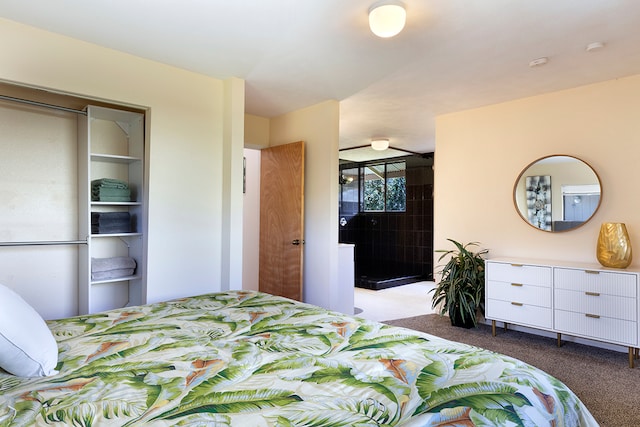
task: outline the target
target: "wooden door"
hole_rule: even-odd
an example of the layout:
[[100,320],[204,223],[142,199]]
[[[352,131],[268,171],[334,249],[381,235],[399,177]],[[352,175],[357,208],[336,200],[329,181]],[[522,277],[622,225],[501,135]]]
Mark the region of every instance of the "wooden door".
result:
[[260,225],[259,275],[259,291],[302,301],[302,295],[304,224],[304,142],[294,142],[261,150]]

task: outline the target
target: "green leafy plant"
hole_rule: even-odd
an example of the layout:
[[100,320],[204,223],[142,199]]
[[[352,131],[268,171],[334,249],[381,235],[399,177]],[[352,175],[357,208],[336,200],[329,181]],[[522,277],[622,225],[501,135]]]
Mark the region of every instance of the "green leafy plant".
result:
[[440,315],[448,313],[454,326],[474,327],[478,324],[476,316],[478,309],[484,315],[485,277],[485,265],[483,255],[489,253],[487,249],[474,251],[470,247],[479,245],[479,242],[471,242],[464,245],[452,239],[446,239],[455,245],[456,249],[434,251],[442,254],[437,262],[441,262],[448,257],[448,261],[443,265],[439,265],[441,278],[436,287],[429,292],[434,292],[432,304],[432,308],[440,307]]

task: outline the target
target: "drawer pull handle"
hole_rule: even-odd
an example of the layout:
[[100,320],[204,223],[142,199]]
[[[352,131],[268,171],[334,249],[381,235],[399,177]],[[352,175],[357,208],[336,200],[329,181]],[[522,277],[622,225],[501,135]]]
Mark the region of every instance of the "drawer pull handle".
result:
[[523,264],[517,264],[513,263],[509,265],[512,265],[510,266],[517,267],[523,267]]
[[591,296],[600,296],[600,293],[592,292],[585,292],[586,295]]
[[600,272],[599,271],[589,270],[585,270],[585,273],[588,274],[600,274]]
[[587,313],[586,312],[585,316],[590,318],[599,319],[600,317],[601,316],[593,314]]
[[523,306],[523,304],[521,303],[515,302],[511,302],[512,305],[517,306]]
[[516,283],[511,283],[511,286],[520,287],[524,286],[522,285],[524,284]]

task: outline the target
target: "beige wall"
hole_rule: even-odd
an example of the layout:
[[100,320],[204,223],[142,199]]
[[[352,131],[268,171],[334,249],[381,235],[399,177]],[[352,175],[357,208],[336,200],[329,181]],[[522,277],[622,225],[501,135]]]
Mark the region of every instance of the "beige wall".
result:
[[[305,232],[304,265],[304,300],[327,308],[332,308],[332,290],[338,286],[337,252],[338,232],[337,216],[338,206],[338,185],[337,181],[338,167],[338,127],[339,105],[336,101],[328,101],[271,119],[245,114],[245,147],[254,149],[245,149],[248,185],[259,187],[260,158],[258,149],[303,140],[305,144]],[[244,226],[244,289],[258,289],[259,233],[259,208],[259,193],[248,187],[245,197]]]
[[243,177],[244,121],[245,100],[244,81],[237,78],[229,78],[224,81],[224,101],[222,149],[222,156],[219,160],[222,165],[222,199],[220,204],[222,209],[221,240],[221,290],[233,289],[238,290],[242,289],[243,283],[242,275],[243,271],[242,261],[243,251]]
[[[242,216],[241,194],[230,194],[241,189],[243,130],[244,105],[244,83],[233,80],[226,82],[114,51],[5,20],[0,19],[0,49],[3,53],[0,80],[75,94],[86,97],[148,107],[150,120],[148,161],[149,167],[148,302],[231,287],[240,287],[240,283],[223,283],[222,274],[231,280],[241,280],[241,256],[225,258],[230,265],[223,266],[222,247],[237,252],[242,236],[235,235]],[[223,237],[222,228],[223,220],[235,229]],[[43,282],[42,304],[49,295]],[[231,202],[231,207],[223,211],[224,200]],[[224,158],[233,163],[224,167]]]
[[260,223],[260,150],[269,146],[269,137],[270,119],[253,115],[245,114],[244,129],[244,154],[246,161],[246,181],[247,187],[244,196],[243,225],[243,283],[242,288],[248,290],[259,290],[259,265]]
[[[452,248],[446,239],[451,238],[462,242],[477,241],[490,250],[489,257],[507,256],[543,259],[596,262],[595,247],[600,225],[604,222],[625,222],[633,244],[640,249],[640,198],[635,195],[635,188],[640,182],[640,119],[640,74],[611,81],[441,116],[436,119],[435,192],[435,215],[434,248],[439,249]],[[515,211],[512,198],[513,185],[522,169],[535,159],[552,154],[566,154],[580,158],[592,166],[601,178],[603,190],[601,207],[590,222],[574,231],[554,234],[537,230],[526,224]],[[632,266],[640,266],[640,257],[636,256]]]
[[242,289],[249,290],[259,290],[259,255],[260,233],[260,168],[261,154],[260,150],[244,148],[244,154],[246,161],[246,191],[243,196],[243,282]]
[[269,139],[270,119],[258,116],[247,114],[245,114],[245,122],[244,126],[245,138],[244,144],[245,148],[258,149],[269,147]]
[[338,165],[339,105],[338,101],[327,101],[322,103],[277,117],[270,120],[270,145],[274,146],[299,141],[305,141],[305,228],[304,267],[304,301],[330,309],[332,296],[330,291],[338,280]]

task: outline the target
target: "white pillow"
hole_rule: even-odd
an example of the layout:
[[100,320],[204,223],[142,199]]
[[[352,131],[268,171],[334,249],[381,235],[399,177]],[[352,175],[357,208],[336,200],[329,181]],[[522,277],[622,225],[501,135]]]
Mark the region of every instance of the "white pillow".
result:
[[12,290],[0,284],[0,367],[6,371],[17,376],[28,377],[49,376],[57,373],[56,368],[58,356],[58,350],[56,341],[43,319],[28,303]]

